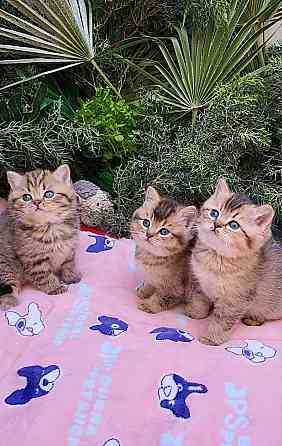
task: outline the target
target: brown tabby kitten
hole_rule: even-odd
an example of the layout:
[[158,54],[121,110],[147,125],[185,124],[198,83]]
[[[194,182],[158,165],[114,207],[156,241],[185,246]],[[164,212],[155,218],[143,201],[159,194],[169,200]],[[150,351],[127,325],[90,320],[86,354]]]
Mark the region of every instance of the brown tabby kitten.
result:
[[203,318],[208,316],[212,304],[214,308],[210,320],[207,333],[200,338],[200,342],[211,345],[218,345],[229,339],[233,326],[242,319],[246,325],[261,325],[264,321],[282,319],[282,247],[275,243],[272,238],[271,228],[274,212],[270,205],[259,206],[254,204],[246,197],[238,193],[231,193],[224,178],[220,178],[214,194],[205,202],[201,210],[198,225],[198,238],[191,259],[193,274],[198,284],[192,294],[192,300],[186,305],[186,313],[193,318]]
[[184,297],[190,287],[190,277],[187,273],[187,261],[190,255],[190,246],[193,236],[191,230],[197,211],[194,206],[182,207],[173,200],[168,198],[161,198],[157,191],[152,187],[148,187],[143,205],[134,212],[130,226],[132,238],[136,241],[136,261],[138,269],[142,272],[145,280],[144,284],[137,289],[138,308],[149,313],[155,313],[169,309],[180,303],[184,303]]
[[8,172],[7,175],[11,190],[8,200],[8,208],[0,217],[0,234],[2,250],[0,256],[0,309],[6,309],[17,304],[17,296],[22,286],[26,283],[30,283],[38,289],[49,294],[57,294],[65,292],[67,288],[62,282],[67,284],[79,282],[82,276],[76,269],[74,256],[79,234],[79,216],[77,207],[78,203],[76,195],[71,183],[69,167],[64,164],[52,173],[47,170],[36,170],[22,175],[15,172]]

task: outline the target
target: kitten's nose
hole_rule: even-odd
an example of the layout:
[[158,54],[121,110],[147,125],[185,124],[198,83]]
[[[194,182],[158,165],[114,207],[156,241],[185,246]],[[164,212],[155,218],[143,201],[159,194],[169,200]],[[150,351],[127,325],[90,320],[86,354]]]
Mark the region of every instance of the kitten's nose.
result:
[[221,225],[217,222],[215,220],[214,225],[213,231],[216,231],[216,229],[221,227],[223,225]]
[[37,208],[39,207],[42,201],[40,200],[34,200],[33,202],[34,206],[35,204]]
[[148,231],[146,234],[147,240],[148,240],[152,237],[153,237],[154,234],[153,234]]

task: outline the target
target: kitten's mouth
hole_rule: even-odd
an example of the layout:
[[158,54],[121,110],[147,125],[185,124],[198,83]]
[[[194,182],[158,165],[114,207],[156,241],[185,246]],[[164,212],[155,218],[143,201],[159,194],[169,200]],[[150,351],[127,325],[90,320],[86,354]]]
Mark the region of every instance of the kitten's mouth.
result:
[[36,212],[38,211],[42,211],[45,209],[37,207],[33,210]]

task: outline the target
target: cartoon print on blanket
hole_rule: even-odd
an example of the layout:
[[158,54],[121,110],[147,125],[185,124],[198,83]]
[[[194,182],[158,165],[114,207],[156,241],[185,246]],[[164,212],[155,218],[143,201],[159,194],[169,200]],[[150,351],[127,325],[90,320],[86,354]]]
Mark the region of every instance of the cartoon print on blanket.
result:
[[11,405],[23,405],[27,403],[32,399],[47,395],[54,388],[55,382],[60,376],[60,368],[56,365],[52,365],[45,367],[37,366],[30,366],[19,369],[17,373],[18,375],[27,378],[26,387],[17,390],[12,393],[7,397],[5,399],[6,404]]
[[28,313],[24,315],[21,315],[14,311],[6,311],[5,315],[9,325],[15,327],[19,335],[24,336],[34,336],[40,334],[44,328],[44,324],[42,318],[42,314],[37,303],[30,303],[28,306]]
[[93,244],[89,245],[86,251],[90,253],[99,253],[105,251],[111,250],[114,246],[115,242],[106,236],[96,235],[90,235],[88,236],[94,238],[95,242]]
[[102,334],[110,336],[117,336],[127,331],[128,327],[127,323],[115,317],[111,317],[103,315],[97,318],[100,323],[101,324],[94,325],[89,328],[94,331],[98,331]]
[[105,442],[103,446],[121,446],[120,442],[117,439],[113,438],[111,439],[109,439],[106,443]]
[[150,334],[157,334],[155,340],[161,341],[168,340],[175,342],[190,342],[194,340],[194,337],[189,333],[184,330],[176,329],[177,328],[164,327],[160,327],[151,331]]
[[274,348],[267,346],[260,342],[255,340],[246,340],[243,346],[237,347],[228,347],[224,349],[238,356],[241,356],[253,363],[262,363],[271,358],[274,358],[277,352]]
[[158,394],[161,408],[169,409],[176,417],[178,417],[186,419],[190,418],[190,411],[187,405],[186,398],[192,393],[206,393],[208,390],[206,386],[202,384],[193,383],[186,380],[182,377],[178,375],[173,373],[164,376],[161,381],[160,386],[158,390]]

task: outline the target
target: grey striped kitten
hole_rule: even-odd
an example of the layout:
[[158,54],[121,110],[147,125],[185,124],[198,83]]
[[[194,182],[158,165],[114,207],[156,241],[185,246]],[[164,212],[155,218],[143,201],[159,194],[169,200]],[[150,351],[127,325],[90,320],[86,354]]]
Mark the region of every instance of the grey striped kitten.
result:
[[48,294],[60,294],[67,290],[66,284],[80,282],[81,276],[75,266],[75,254],[79,232],[79,223],[78,200],[71,181],[69,166],[63,165],[53,172],[46,170],[36,170],[22,175],[15,172],[6,172],[11,189],[8,201],[8,208],[0,215],[0,241],[1,245],[0,262],[0,308],[5,310],[17,304],[17,296],[23,285],[27,283]]

